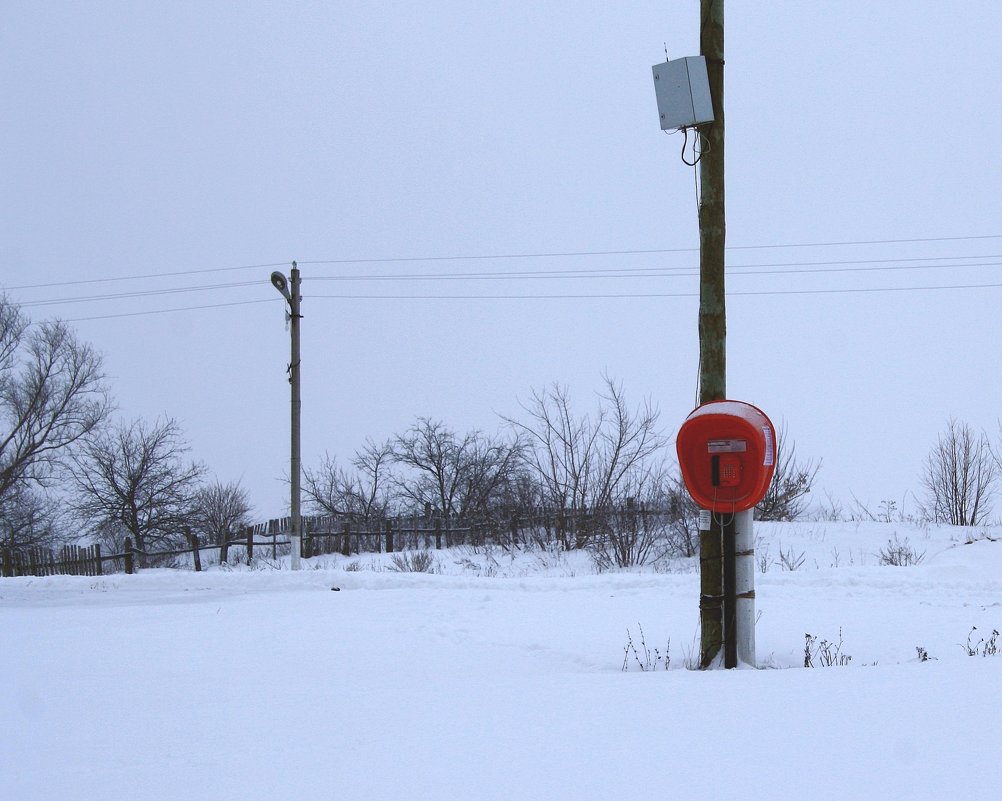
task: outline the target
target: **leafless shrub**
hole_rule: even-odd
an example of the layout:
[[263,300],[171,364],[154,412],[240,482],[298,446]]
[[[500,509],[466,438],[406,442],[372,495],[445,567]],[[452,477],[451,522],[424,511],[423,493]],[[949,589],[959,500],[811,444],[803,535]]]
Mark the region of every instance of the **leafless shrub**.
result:
[[841,501],[835,498],[830,492],[825,492],[826,500],[821,502],[816,512],[815,518],[821,521],[838,522],[846,519],[845,514],[844,507]]
[[965,532],[963,544],[968,545],[981,541],[997,542],[999,538],[991,534],[986,530],[982,529],[977,531],[970,530]]
[[914,522],[914,518],[900,510],[896,501],[892,499],[883,499],[879,503],[875,512],[852,493],[853,510],[848,519],[852,521],[866,521],[886,523],[902,522]]
[[[495,550],[493,546],[488,545],[484,546],[469,546],[465,549],[470,555],[462,555],[453,563],[479,576],[492,578],[498,576],[501,569],[501,565],[495,556]],[[473,556],[478,557],[477,559],[471,558]]]
[[667,642],[663,654],[658,648],[650,649],[647,645],[642,627],[638,622],[640,645],[639,650],[633,641],[631,631],[627,629],[628,638],[624,650],[624,658],[622,668],[624,672],[628,671],[631,664],[635,664],[641,672],[651,672],[660,668],[668,671],[670,664],[670,638]]
[[756,537],[755,548],[755,559],[760,572],[764,574],[767,573],[771,563],[770,556],[771,544],[760,537]]
[[791,546],[784,551],[780,543],[779,554],[780,552],[780,564],[782,569],[786,571],[795,571],[802,567],[805,561],[805,552],[796,553]]
[[842,652],[843,643],[841,627],[839,633],[839,639],[837,643],[824,639],[819,642],[817,636],[805,633],[804,662],[804,667],[819,667],[848,666],[851,661],[852,657]]
[[996,656],[999,652],[999,647],[998,640],[1000,633],[997,629],[993,629],[992,633],[987,641],[980,637],[976,643],[971,641],[978,628],[973,626],[967,637],[966,645],[963,646],[968,656]]
[[391,444],[390,458],[405,471],[394,478],[395,488],[402,500],[412,506],[440,514],[447,520],[488,514],[500,504],[508,481],[515,476],[520,466],[523,446],[519,436],[510,441],[475,431],[460,435],[448,428],[444,423],[427,418],[419,418],[407,432],[396,437]]
[[222,483],[217,480],[199,489],[195,496],[194,523],[196,531],[207,538],[208,543],[221,543],[233,538],[248,525],[251,508],[246,491],[238,482]]
[[669,480],[665,491],[669,522],[668,534],[670,547],[675,555],[687,558],[697,555],[699,547],[699,508],[686,489],[680,476],[676,474]]
[[526,444],[524,451],[525,462],[543,487],[543,499],[546,504],[570,512],[574,530],[559,530],[558,535],[564,548],[585,548],[595,531],[585,526],[577,526],[575,513],[587,509],[600,510],[613,508],[628,496],[630,489],[649,468],[649,459],[664,447],[666,441],[658,428],[660,413],[648,402],[633,410],[628,407],[621,386],[605,376],[605,389],[595,416],[579,416],[573,410],[568,389],[555,385],[541,391],[533,391],[530,400],[522,406],[529,417],[528,423],[504,417]]
[[806,509],[807,497],[822,463],[809,460],[801,461],[797,459],[795,441],[788,440],[785,421],[777,433],[775,468],[772,480],[766,494],[756,507],[756,519],[764,521],[792,521],[802,516]]
[[363,449],[357,452],[352,462],[354,472],[341,468],[335,458],[326,453],[318,466],[304,470],[303,490],[308,502],[314,511],[321,515],[358,517],[371,519],[385,517],[392,503],[389,488],[391,482],[389,468],[392,458],[391,445],[387,443],[381,445],[368,441]]
[[922,483],[926,493],[922,511],[929,520],[960,526],[976,526],[982,524],[990,515],[1000,470],[999,462],[993,454],[987,436],[983,433],[979,434],[967,424],[951,419],[945,432],[939,436],[938,441],[929,454],[923,469]]
[[389,568],[393,572],[427,573],[436,573],[436,561],[434,555],[429,551],[416,551],[393,554]]
[[924,559],[925,551],[918,552],[911,546],[907,536],[902,542],[895,531],[893,538],[888,540],[887,544],[877,554],[879,564],[883,566],[912,566],[920,564]]

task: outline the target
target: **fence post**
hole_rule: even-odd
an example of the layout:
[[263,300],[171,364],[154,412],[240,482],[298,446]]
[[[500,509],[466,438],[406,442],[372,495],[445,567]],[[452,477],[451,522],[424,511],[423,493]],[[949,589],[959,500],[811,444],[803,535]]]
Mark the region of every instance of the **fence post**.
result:
[[246,538],[246,544],[247,564],[250,565],[253,559],[254,533],[253,527],[249,526],[245,528]]
[[385,526],[385,544],[387,553],[392,553],[394,549],[393,527],[393,523],[391,520],[387,520]]
[[133,549],[133,542],[131,537],[126,537],[124,544],[124,556],[125,572],[128,574],[134,574],[135,563]]
[[99,576],[103,575],[103,567],[102,562],[101,547],[99,543],[93,545],[95,568],[95,575]]
[[221,539],[220,552],[219,560],[221,565],[227,563],[228,559],[229,537],[227,532],[223,532]]
[[5,577],[13,577],[13,555],[11,549],[7,548],[4,548],[2,554],[2,575]]
[[192,550],[193,558],[193,563],[195,572],[201,572],[201,567],[199,543],[199,538],[197,534],[193,533],[187,526],[184,530]]
[[346,520],[343,524],[343,530],[340,551],[342,555],[346,557],[350,555],[350,522]]

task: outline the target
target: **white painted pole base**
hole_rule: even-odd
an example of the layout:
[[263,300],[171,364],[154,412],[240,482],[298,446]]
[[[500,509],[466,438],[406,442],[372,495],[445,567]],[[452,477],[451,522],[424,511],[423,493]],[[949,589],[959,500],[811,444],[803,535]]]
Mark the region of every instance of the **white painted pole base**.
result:
[[301,539],[300,535],[294,535],[290,537],[291,543],[291,570],[299,570],[301,566],[300,564],[301,552]]
[[737,655],[738,663],[756,668],[755,623],[754,572],[755,568],[753,519],[754,515],[754,508],[735,514],[736,588],[736,617]]

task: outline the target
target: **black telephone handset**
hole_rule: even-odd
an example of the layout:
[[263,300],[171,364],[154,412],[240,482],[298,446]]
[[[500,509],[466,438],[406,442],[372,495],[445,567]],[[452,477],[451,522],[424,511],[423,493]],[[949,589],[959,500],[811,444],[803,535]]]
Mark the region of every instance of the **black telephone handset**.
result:
[[735,454],[714,454],[711,458],[711,482],[714,487],[735,487],[740,484],[741,474],[741,459]]

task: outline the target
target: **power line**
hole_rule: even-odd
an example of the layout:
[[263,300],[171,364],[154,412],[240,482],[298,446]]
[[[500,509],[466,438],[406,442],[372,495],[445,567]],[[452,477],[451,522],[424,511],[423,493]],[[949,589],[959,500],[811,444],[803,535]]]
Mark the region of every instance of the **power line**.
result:
[[[607,294],[591,293],[569,294],[440,295],[309,295],[310,299],[368,300],[557,300],[578,299],[635,299],[690,298],[699,296],[697,292],[679,292],[675,293],[613,293]],[[769,296],[843,294],[859,294],[893,292],[926,291],[1002,288],[1002,283],[979,284],[861,288],[840,288],[828,289],[728,291],[728,296]]]
[[76,322],[156,315],[188,311],[214,309],[264,303],[277,303],[277,299],[262,299],[214,304],[165,309],[130,312],[64,319],[64,322]]
[[81,296],[59,299],[28,301],[18,304],[24,308],[87,302],[94,302],[190,293],[195,292],[235,288],[261,285],[261,281],[238,282],[197,287],[191,287],[171,288],[99,295]]
[[20,290],[61,287],[136,280],[206,274],[216,272],[223,272],[256,269],[264,269],[287,266],[288,262],[277,263],[246,265],[227,267],[217,267],[159,273],[151,273],[125,276],[83,279],[68,281],[12,286],[7,287],[8,290]]
[[[1001,261],[971,261],[977,259],[1002,259],[1000,254],[963,256],[905,257],[877,259],[847,259],[740,264],[727,266],[730,273],[735,278],[768,275],[825,274],[986,267],[1002,266]],[[405,273],[380,275],[312,276],[310,281],[418,281],[455,280],[476,281],[491,280],[644,278],[649,279],[690,277],[699,273],[690,267],[599,267],[585,268],[419,274]],[[669,292],[504,294],[343,294],[309,295],[316,298],[350,300],[436,300],[627,299],[693,297],[691,292]],[[76,303],[99,302],[249,287],[263,285],[263,279],[196,286],[166,288],[22,302],[25,308]],[[732,291],[728,295],[791,295],[948,290],[994,288],[997,284],[958,283],[944,286],[910,286],[874,288]],[[73,318],[78,321],[140,316],[242,305],[264,301],[253,300],[145,311],[137,311]],[[811,245],[771,245],[738,247],[734,249],[803,247],[833,245],[997,239],[1002,236],[990,236],[934,238],[903,240],[876,240],[866,243],[815,243]],[[233,270],[258,269],[283,265],[279,263],[183,271],[132,277],[133,279],[188,275]],[[37,288],[111,282],[128,278],[99,278],[53,284],[32,285]],[[687,249],[650,251],[613,251],[570,254],[533,254],[538,255],[596,255],[680,252]],[[356,259],[307,263],[354,263]],[[451,260],[467,257],[445,257],[438,260]],[[531,253],[506,258],[530,257]]]
[[[698,247],[684,248],[633,250],[514,253],[487,255],[483,254],[422,257],[409,256],[405,257],[305,260],[297,261],[301,265],[424,262],[491,260],[513,260],[517,259],[625,255],[640,255],[691,252],[698,252]],[[899,239],[867,240],[832,242],[794,243],[726,246],[727,251],[744,250],[798,248],[921,243],[1002,239],[1001,235],[985,235]]]
[[[734,278],[768,275],[822,274],[985,267],[1002,267],[1002,262],[996,261],[949,263],[971,259],[1002,259],[1002,253],[985,256],[962,256],[843,260],[730,265],[728,269]],[[690,267],[669,268],[655,267],[649,268],[605,267],[562,270],[539,270],[481,273],[396,274],[380,276],[351,275],[347,276],[313,276],[310,281],[342,281],[346,282],[369,281],[455,281],[558,279],[648,279],[690,277],[699,273]],[[26,308],[86,302],[100,302],[145,297],[260,286],[263,282],[255,280],[195,286],[167,288],[118,293],[25,301],[19,305]],[[935,264],[912,264],[912,262],[931,262]],[[784,269],[791,267],[802,267],[805,269]]]
[[[490,260],[513,260],[539,258],[651,255],[674,253],[698,253],[698,247],[682,248],[562,251],[546,252],[423,256],[340,259],[298,260],[299,265],[369,264],[386,263],[467,261]],[[10,291],[61,287],[171,277],[201,275],[211,273],[283,267],[291,262],[282,262],[179,270],[162,273],[149,273],[33,284],[12,285],[5,288]],[[941,237],[833,241],[822,242],[733,245],[727,247],[726,251],[833,247],[846,247],[866,245],[910,244],[942,242],[982,241],[1002,239],[1002,234]]]
[[[679,292],[675,293],[617,293],[605,294],[591,293],[567,294],[468,295],[309,295],[305,300],[458,300],[462,301],[559,300],[609,300],[693,298],[699,297],[697,292]],[[956,285],[859,288],[728,291],[728,297],[747,296],[829,295],[836,294],[862,294],[943,291],[1002,288],[1002,283]],[[166,314],[189,311],[216,309],[255,304],[274,302],[271,298],[263,299],[110,314],[65,319],[64,322],[79,322]]]
[[[451,294],[447,295],[383,294],[313,294],[306,296],[311,299],[368,300],[525,300],[551,299],[556,300],[579,299],[641,299],[698,297],[698,293],[688,292],[648,292],[644,293],[559,293],[537,294]],[[833,294],[976,289],[981,288],[998,288],[1001,284],[989,283],[985,284],[959,284],[936,286],[915,286],[852,288],[729,291],[728,296],[765,296]],[[219,308],[265,302],[267,300],[250,300],[170,309],[132,312],[74,318],[66,322],[141,316],[145,314],[161,314],[179,311]],[[24,306],[42,306],[139,296],[173,294],[191,290],[162,291],[50,301],[38,301]]]
[[[623,267],[577,268],[565,270],[533,270],[519,271],[436,273],[428,274],[402,273],[378,275],[311,276],[309,282],[353,282],[471,280],[506,280],[572,278],[637,278],[682,277],[698,275],[698,268],[688,267]],[[943,262],[970,259],[1002,259],[1002,254],[989,255],[821,261],[728,265],[727,270],[747,270],[733,275],[792,275],[797,274],[942,269],[953,267],[971,267],[1002,266],[1002,262],[978,262],[954,264],[904,264],[908,262],[938,261]],[[840,269],[760,270],[755,268],[822,267],[836,268],[840,265],[863,265],[868,264],[882,265],[874,267],[848,266]]]

